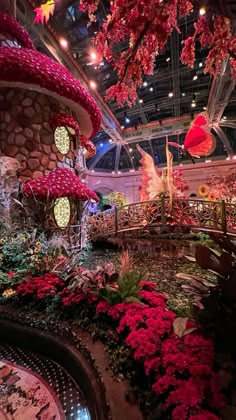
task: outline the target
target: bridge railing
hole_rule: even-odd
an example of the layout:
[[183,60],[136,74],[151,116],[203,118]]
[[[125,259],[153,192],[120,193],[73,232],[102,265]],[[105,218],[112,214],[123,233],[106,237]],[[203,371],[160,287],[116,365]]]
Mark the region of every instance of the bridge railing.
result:
[[223,202],[217,202],[194,199],[175,199],[170,205],[170,199],[163,197],[160,199],[134,203],[103,212],[89,218],[90,226],[90,238],[93,239],[111,236],[121,232],[152,227],[159,227],[176,226],[193,228],[208,231],[236,234],[236,205]]

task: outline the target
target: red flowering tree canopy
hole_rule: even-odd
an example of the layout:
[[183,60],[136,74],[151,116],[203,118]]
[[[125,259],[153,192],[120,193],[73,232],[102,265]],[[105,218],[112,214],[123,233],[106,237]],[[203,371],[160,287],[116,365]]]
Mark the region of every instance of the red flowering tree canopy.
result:
[[93,191],[89,190],[85,184],[69,169],[65,168],[57,168],[49,174],[41,177],[37,179],[32,180],[26,183],[23,188],[23,193],[26,197],[30,197],[34,196],[39,199],[56,199],[62,197],[75,198],[73,199],[85,201],[91,198],[96,201],[98,201],[98,197]]
[[[185,17],[193,11],[193,4],[198,7],[207,6],[207,14],[196,22],[194,35],[186,40],[181,57],[182,62],[192,67],[195,60],[195,42],[199,40],[202,48],[211,48],[206,61],[205,72],[214,75],[218,74],[221,69],[222,60],[229,55],[232,75],[236,78],[236,38],[231,32],[230,21],[226,18],[235,16],[234,2],[230,0],[213,0],[209,1],[199,0],[151,0],[147,1],[141,0],[110,0],[110,9],[100,31],[97,35],[94,43],[100,56],[113,63],[113,67],[117,72],[119,81],[107,90],[106,99],[115,99],[120,107],[127,103],[131,107],[137,99],[136,88],[142,84],[142,76],[153,74],[155,58],[165,46],[173,30],[178,30],[178,19]],[[35,9],[37,21],[46,22],[54,11],[55,1],[49,0],[39,8]],[[88,13],[91,22],[95,22],[99,0],[80,0],[80,10]],[[117,47],[120,42],[127,42],[127,49],[117,56]],[[213,23],[212,14],[217,16]]]

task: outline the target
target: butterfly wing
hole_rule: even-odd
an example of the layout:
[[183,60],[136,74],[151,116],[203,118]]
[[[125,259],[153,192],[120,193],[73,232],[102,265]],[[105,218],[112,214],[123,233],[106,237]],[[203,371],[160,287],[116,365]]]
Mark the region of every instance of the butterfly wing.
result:
[[214,152],[216,145],[216,140],[214,136],[210,134],[207,136],[205,136],[205,138],[202,142],[195,146],[191,147],[187,149],[190,154],[194,157],[208,156]]
[[214,151],[216,144],[215,137],[211,134],[210,129],[208,122],[208,117],[206,113],[200,113],[195,119],[191,125],[186,136],[184,143],[184,149],[187,150],[190,155],[195,157],[206,156],[210,155]]
[[151,200],[155,198],[159,194],[164,191],[164,184],[162,179],[157,175],[155,164],[154,166],[153,158],[147,153],[137,144],[137,150],[141,153],[142,157],[140,161],[142,165],[140,169],[141,171],[141,182],[140,201]]

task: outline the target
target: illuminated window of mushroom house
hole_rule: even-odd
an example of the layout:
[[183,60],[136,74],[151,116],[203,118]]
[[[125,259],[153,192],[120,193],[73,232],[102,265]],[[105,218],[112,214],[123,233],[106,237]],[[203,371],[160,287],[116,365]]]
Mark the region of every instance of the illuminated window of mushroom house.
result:
[[56,199],[54,206],[54,215],[56,223],[58,227],[63,228],[67,227],[70,221],[71,213],[71,208],[69,199],[67,197],[64,197]]
[[58,150],[64,155],[65,155],[69,152],[70,148],[70,136],[68,131],[66,127],[57,127],[54,132],[54,138],[55,144]]

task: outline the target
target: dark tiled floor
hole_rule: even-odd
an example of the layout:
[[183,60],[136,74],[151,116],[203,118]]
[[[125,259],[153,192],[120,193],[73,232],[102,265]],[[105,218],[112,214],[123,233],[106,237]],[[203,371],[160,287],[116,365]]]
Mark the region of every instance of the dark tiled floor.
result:
[[90,420],[91,418],[85,403],[82,397],[78,386],[66,371],[61,366],[49,359],[47,359],[35,353],[33,353],[22,348],[6,344],[0,342],[0,359],[4,359],[29,369],[38,374],[47,382],[57,395],[63,407],[65,414],[67,420]]

